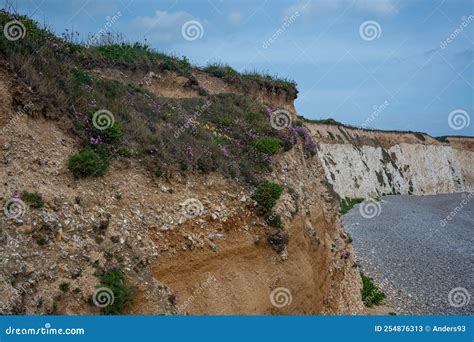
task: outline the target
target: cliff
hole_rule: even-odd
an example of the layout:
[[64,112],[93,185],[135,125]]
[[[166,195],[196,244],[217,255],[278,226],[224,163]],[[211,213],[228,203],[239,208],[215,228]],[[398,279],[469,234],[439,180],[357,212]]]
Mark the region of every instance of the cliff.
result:
[[326,178],[341,197],[375,197],[385,194],[403,194],[426,195],[455,192],[472,191],[474,184],[474,174],[472,166],[474,162],[474,137],[449,137],[438,140],[423,133],[372,131],[337,125],[328,125],[313,123],[308,123],[308,127],[314,139],[319,141],[318,156],[323,165]]
[[[120,267],[136,293],[134,302],[123,309],[122,314],[353,314],[363,310],[360,298],[360,280],[352,258],[350,243],[339,222],[337,200],[325,185],[322,165],[318,158],[306,156],[302,142],[275,158],[267,178],[283,186],[285,190],[276,205],[276,210],[282,217],[290,241],[278,252],[266,241],[275,231],[259,214],[255,202],[251,199],[254,188],[241,180],[228,178],[217,172],[204,173],[180,171],[166,178],[153,176],[138,160],[123,157],[112,161],[106,177],[76,179],[68,169],[68,156],[80,150],[80,140],[71,132],[72,122],[65,118],[60,121],[44,118],[37,106],[27,106],[28,88],[4,68],[0,82],[3,121],[0,137],[4,160],[0,172],[2,183],[1,195],[4,202],[8,202],[14,193],[26,189],[40,194],[45,204],[39,209],[25,204],[22,217],[2,219],[2,223],[2,314],[99,314],[101,309],[89,303],[100,282],[96,273],[111,267]],[[286,304],[280,307],[272,304],[272,291],[280,288],[288,289]],[[186,215],[186,204],[191,198],[203,205],[196,216]]]
[[[271,111],[285,108],[296,119],[293,102],[297,93],[294,82],[256,74],[241,74],[224,64],[195,68],[185,59],[161,54],[144,45],[119,43],[87,47],[56,37],[26,17],[1,12],[0,24],[4,25],[13,18],[20,21],[29,33],[14,42],[0,35],[0,144],[2,151],[0,198],[4,208],[1,222],[0,249],[2,264],[0,271],[1,314],[355,314],[363,310],[360,294],[361,284],[348,237],[340,226],[337,199],[327,186],[320,161],[316,158],[305,129],[299,128],[299,133],[275,129],[271,125]],[[268,183],[278,194],[256,193]]]

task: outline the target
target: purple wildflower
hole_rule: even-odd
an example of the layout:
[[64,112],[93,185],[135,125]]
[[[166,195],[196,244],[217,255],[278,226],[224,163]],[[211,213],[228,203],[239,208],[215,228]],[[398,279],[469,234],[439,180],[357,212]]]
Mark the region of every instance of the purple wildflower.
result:
[[295,127],[294,130],[295,131],[303,138],[304,142],[304,147],[305,151],[311,155],[315,155],[317,151],[317,149],[316,145],[313,141],[308,131],[305,127],[301,126],[297,127]]
[[185,148],[185,152],[187,157],[189,158],[193,158],[194,154],[193,155],[193,150],[191,146],[187,145]]
[[346,250],[344,250],[341,254],[341,258],[344,259],[348,259],[350,256],[350,252]]
[[271,118],[274,111],[275,110],[271,107],[266,107],[266,111],[269,118]]
[[184,116],[184,126],[185,128],[190,130],[192,134],[197,134],[197,128],[195,124],[194,123],[194,118],[185,113]]
[[90,144],[93,145],[97,145],[101,143],[101,141],[100,136],[94,137],[95,136],[91,136],[90,139]]
[[292,145],[295,145],[297,142],[297,134],[298,134],[296,129],[291,125],[287,128],[289,128],[290,141]]
[[270,164],[272,161],[272,156],[269,154],[264,153],[263,156],[263,160],[268,163]]
[[222,152],[225,157],[229,157],[230,155],[226,147],[224,146],[222,146],[221,149]]

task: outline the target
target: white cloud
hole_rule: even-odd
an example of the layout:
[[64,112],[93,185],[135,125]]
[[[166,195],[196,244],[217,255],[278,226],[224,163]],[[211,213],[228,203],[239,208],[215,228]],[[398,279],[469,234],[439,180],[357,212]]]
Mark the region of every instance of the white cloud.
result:
[[302,0],[301,2],[286,9],[285,15],[290,15],[296,12],[310,14],[322,14],[337,10],[341,10],[348,6],[352,6],[355,11],[365,14],[378,15],[390,15],[398,13],[399,9],[394,0]]

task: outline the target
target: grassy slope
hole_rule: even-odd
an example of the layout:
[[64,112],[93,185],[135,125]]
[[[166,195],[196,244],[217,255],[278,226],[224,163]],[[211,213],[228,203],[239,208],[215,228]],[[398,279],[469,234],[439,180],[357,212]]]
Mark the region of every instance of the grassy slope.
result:
[[[0,36],[0,57],[10,65],[20,78],[62,115],[67,115],[73,122],[74,132],[80,139],[85,149],[83,153],[75,156],[69,166],[76,176],[103,175],[110,159],[117,158],[138,158],[158,176],[165,176],[177,170],[208,172],[216,170],[232,177],[238,177],[255,184],[269,170],[273,154],[291,148],[300,136],[307,140],[307,135],[303,128],[278,131],[272,128],[269,119],[270,109],[246,97],[230,94],[213,95],[190,99],[161,98],[140,87],[102,78],[90,73],[89,69],[96,66],[150,70],[172,70],[182,75],[191,77],[194,67],[184,58],[178,58],[159,53],[140,43],[131,44],[117,43],[109,37],[107,43],[89,48],[72,42],[67,36],[59,38],[26,17],[0,11],[0,26],[12,20],[20,20],[26,29],[25,37],[16,41],[8,41],[4,35]],[[215,65],[202,69],[212,75],[243,86],[255,82],[264,88],[281,89],[294,89],[295,83],[259,74],[240,74],[227,66]],[[94,114],[104,109],[112,113],[114,125],[104,130],[96,129]],[[226,72],[219,75],[223,68]]]

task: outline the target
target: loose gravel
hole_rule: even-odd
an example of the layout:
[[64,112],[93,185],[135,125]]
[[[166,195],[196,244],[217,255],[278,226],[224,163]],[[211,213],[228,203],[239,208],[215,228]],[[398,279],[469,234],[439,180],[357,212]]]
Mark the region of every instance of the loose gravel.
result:
[[353,246],[361,267],[387,295],[385,303],[403,314],[472,315],[474,310],[474,193],[460,193],[429,196],[384,196],[380,202],[364,202],[356,206],[341,219],[353,240]]

